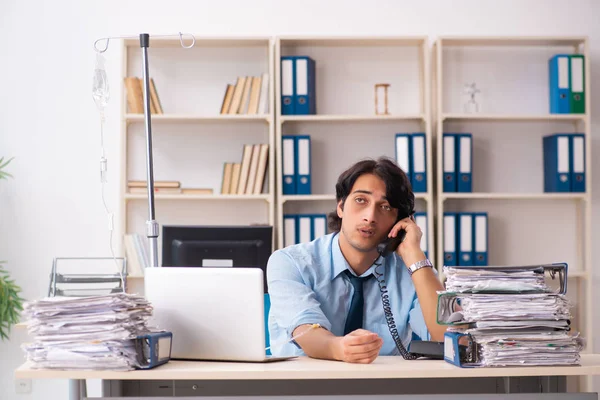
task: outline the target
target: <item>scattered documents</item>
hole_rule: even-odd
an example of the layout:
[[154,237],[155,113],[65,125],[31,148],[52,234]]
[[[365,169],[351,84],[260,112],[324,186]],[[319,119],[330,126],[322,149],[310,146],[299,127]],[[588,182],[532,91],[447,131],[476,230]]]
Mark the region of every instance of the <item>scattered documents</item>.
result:
[[132,370],[139,366],[138,354],[133,341],[137,336],[150,331],[146,324],[152,313],[152,305],[142,296],[124,293],[90,297],[48,297],[44,299],[26,303],[23,314],[28,320],[28,330],[35,342],[22,345],[28,360],[32,362],[32,368],[55,369],[124,370]]
[[[444,267],[447,278],[446,291],[438,293],[438,323],[450,325],[449,331],[460,332],[468,335],[472,342],[470,351],[476,356],[471,366],[495,367],[504,366],[580,365],[580,352],[583,347],[583,340],[578,333],[570,333],[571,319],[570,305],[566,297],[566,264],[560,269],[554,264],[548,266],[530,267]],[[553,290],[545,277],[549,270],[553,279],[558,278],[560,282],[560,290]]]

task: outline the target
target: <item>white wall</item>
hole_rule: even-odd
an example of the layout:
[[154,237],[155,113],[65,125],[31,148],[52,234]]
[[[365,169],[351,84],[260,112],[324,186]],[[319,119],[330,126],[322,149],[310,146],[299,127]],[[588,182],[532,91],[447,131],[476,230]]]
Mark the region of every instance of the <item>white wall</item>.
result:
[[[16,179],[0,183],[0,259],[8,261],[8,268],[23,289],[25,298],[36,298],[45,295],[52,258],[56,256],[103,256],[108,254],[107,222],[101,202],[98,166],[99,154],[99,129],[98,118],[91,96],[91,76],[94,63],[93,40],[108,35],[126,35],[148,32],[155,34],[183,31],[211,35],[347,34],[358,35],[428,35],[433,39],[439,35],[589,35],[593,67],[600,59],[600,28],[597,23],[600,3],[592,0],[523,0],[388,1],[340,0],[324,1],[306,0],[299,2],[254,0],[160,2],[109,0],[90,2],[58,0],[30,2],[3,0],[0,4],[0,156],[16,156],[9,170]],[[0,343],[0,399],[65,399],[68,385],[65,381],[34,381],[31,395],[14,394],[13,370],[24,361],[19,345],[26,340],[25,332],[13,331],[11,342]],[[110,105],[106,139],[109,166],[108,205],[116,211],[118,169],[117,139],[119,102],[113,97]],[[120,65],[111,62],[110,49],[107,58],[112,87],[116,87]],[[600,206],[597,198],[594,204],[594,239],[600,237]],[[593,94],[598,88],[598,67],[591,70]],[[600,154],[600,137],[596,134],[592,144],[592,153]],[[592,108],[592,128],[597,128],[599,105]],[[593,186],[600,187],[600,173],[595,173]],[[594,171],[598,171],[598,162],[593,160]],[[598,263],[600,254],[595,253],[594,263]],[[600,320],[597,316],[595,323],[598,332]]]

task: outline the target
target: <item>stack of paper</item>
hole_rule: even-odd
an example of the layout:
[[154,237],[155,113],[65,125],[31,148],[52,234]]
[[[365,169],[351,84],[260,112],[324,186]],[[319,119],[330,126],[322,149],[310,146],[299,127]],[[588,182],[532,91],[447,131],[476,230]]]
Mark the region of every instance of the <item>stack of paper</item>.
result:
[[539,292],[548,290],[544,280],[544,273],[541,271],[530,270],[520,271],[517,270],[513,271],[487,270],[480,268],[464,269],[450,268],[446,268],[447,279],[446,286],[447,291],[454,292],[527,292],[534,291]]
[[146,324],[148,319],[152,314],[152,307],[144,297],[125,293],[118,293],[109,295],[79,298],[51,297],[24,304],[24,314],[28,319],[28,329],[35,342],[23,346],[28,360],[32,362],[32,368],[60,369],[127,370],[131,370],[138,366],[137,353],[133,340],[139,335],[150,331]]
[[447,312],[438,314],[446,317],[449,324],[454,326],[449,330],[459,330],[469,334],[476,344],[478,364],[482,366],[560,365],[579,365],[583,341],[578,334],[569,334],[571,316],[569,303],[563,292],[555,292],[546,284],[543,270],[508,268],[504,271],[487,267],[445,267],[445,272],[448,279],[446,292],[440,294],[439,307],[460,302],[460,310],[451,314]]

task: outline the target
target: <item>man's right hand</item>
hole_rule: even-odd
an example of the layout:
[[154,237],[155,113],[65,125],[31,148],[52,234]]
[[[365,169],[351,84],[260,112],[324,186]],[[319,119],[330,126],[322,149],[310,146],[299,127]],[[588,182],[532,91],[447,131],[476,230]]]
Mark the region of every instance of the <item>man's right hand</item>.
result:
[[339,337],[335,344],[336,348],[336,358],[341,361],[353,363],[360,363],[367,364],[371,363],[376,359],[383,344],[383,339],[375,333],[362,329],[358,329],[342,337]]

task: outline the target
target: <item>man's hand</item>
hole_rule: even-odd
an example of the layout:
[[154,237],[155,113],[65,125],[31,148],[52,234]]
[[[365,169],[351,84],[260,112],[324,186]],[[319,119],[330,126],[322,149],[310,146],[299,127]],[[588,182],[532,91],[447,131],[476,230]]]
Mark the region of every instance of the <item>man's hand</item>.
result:
[[400,245],[397,250],[398,255],[404,260],[407,267],[413,264],[414,262],[423,260],[425,257],[420,246],[421,239],[423,234],[420,228],[410,216],[397,222],[388,235],[390,237],[396,237],[400,230],[404,229],[406,232],[405,238]]
[[335,350],[336,359],[346,362],[353,363],[359,363],[368,364],[373,362],[377,357],[383,344],[383,339],[375,333],[362,329],[358,329],[342,337],[339,337],[336,343],[336,352]]

